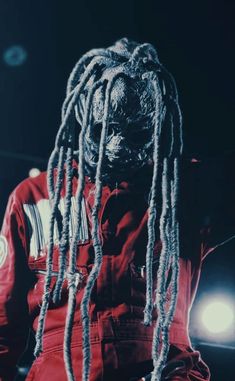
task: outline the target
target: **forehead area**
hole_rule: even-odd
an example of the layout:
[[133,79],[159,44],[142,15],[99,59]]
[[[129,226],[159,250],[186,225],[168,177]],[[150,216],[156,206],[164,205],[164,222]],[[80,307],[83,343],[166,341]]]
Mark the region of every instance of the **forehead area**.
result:
[[[145,80],[135,80],[127,78],[118,78],[111,91],[110,98],[109,117],[109,121],[121,122],[124,121],[132,121],[139,120],[153,112],[155,108],[156,100],[156,95],[152,84]],[[99,87],[96,91],[94,95],[92,109],[92,118],[94,122],[102,120],[104,114],[105,92],[104,87]]]

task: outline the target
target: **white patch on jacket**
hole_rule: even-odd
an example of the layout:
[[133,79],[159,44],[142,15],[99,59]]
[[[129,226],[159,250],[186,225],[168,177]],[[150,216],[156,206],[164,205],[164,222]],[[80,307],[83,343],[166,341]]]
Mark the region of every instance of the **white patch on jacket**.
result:
[[[24,211],[26,216],[27,222],[30,238],[30,256],[32,256],[36,259],[43,253],[48,245],[49,239],[49,226],[51,211],[51,207],[48,199],[42,199],[36,204],[23,204]],[[79,234],[79,244],[83,243],[90,238],[89,237],[87,218],[85,205],[85,201],[82,198],[81,220],[81,224]],[[72,197],[71,202],[71,214],[69,230],[70,242],[72,238],[75,230],[76,216],[75,197]],[[59,243],[59,236],[57,224],[55,222],[54,235],[54,243],[57,244]],[[65,199],[60,200],[59,208],[62,215],[63,216],[65,208]]]
[[6,236],[0,235],[0,269],[4,264],[8,254],[8,243],[6,238],[4,237]]

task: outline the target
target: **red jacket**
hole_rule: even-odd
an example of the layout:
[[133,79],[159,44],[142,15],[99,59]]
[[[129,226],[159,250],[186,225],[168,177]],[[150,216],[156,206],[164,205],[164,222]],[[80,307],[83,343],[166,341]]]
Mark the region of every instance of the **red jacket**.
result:
[[[132,184],[123,181],[113,191],[107,186],[103,187],[102,199],[99,217],[103,248],[103,262],[101,272],[92,293],[90,310],[91,318],[91,340],[93,355],[92,371],[97,373],[99,358],[103,360],[103,366],[118,368],[151,360],[152,327],[145,327],[142,322],[145,303],[145,276],[144,269],[147,240],[147,187],[145,179],[137,179]],[[12,381],[16,362],[24,347],[29,324],[36,330],[43,289],[46,266],[49,214],[50,209],[46,181],[46,173],[42,173],[38,177],[25,180],[18,186],[10,196],[1,233],[0,282],[1,287],[0,304],[0,381]],[[179,291],[176,312],[170,331],[170,349],[169,360],[180,357],[194,359],[190,363],[190,370],[195,377],[191,380],[208,380],[209,376],[206,368],[200,360],[198,352],[193,352],[188,335],[188,315],[196,291],[203,257],[211,248],[202,243],[198,227],[186,214],[182,214],[180,219],[181,225],[181,246]],[[36,362],[31,371],[30,380],[43,380],[44,375],[36,377],[35,368],[50,353],[62,351],[64,325],[67,307],[67,284],[65,280],[60,306],[55,306],[51,301],[46,320],[44,342],[44,352]],[[82,225],[80,231],[79,252],[77,260],[77,269],[83,273],[85,285],[86,278],[92,266],[94,254],[90,234],[90,226],[91,210],[94,198],[94,184],[86,180],[84,192]],[[82,337],[79,306],[83,292],[83,285],[77,294],[77,306],[74,325],[73,346],[81,349]],[[54,253],[53,274],[51,288],[55,284],[58,267],[57,261],[58,248],[55,244]],[[161,245],[157,238],[154,253],[156,270]],[[186,187],[182,192],[185,205],[190,198]],[[96,343],[103,343],[102,352],[98,351]],[[73,218],[70,224],[70,234],[72,235],[74,225]],[[50,375],[50,362],[47,362],[47,376]],[[77,183],[75,178],[73,185],[73,193],[75,194]],[[63,212],[63,199],[60,206]],[[196,363],[197,371],[193,370]],[[55,243],[57,239],[55,230]]]

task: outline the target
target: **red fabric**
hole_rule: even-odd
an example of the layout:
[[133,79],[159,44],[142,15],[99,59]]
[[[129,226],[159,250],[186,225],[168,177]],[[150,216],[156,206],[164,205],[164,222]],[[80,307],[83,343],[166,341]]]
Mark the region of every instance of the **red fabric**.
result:
[[[91,327],[92,359],[91,381],[105,380],[105,374],[110,370],[135,369],[136,365],[151,360],[152,328],[143,326],[143,311],[145,303],[145,275],[141,273],[140,267],[144,265],[147,240],[147,200],[146,185],[142,183],[129,184],[123,181],[113,190],[106,185],[103,190],[99,217],[103,248],[103,260],[102,269],[91,296],[90,314],[92,323]],[[25,343],[28,324],[36,330],[43,289],[46,266],[46,245],[40,253],[32,253],[32,227],[28,226],[24,205],[42,205],[48,198],[45,172],[36,178],[26,180],[19,185],[12,194],[9,201],[2,230],[2,234],[8,241],[8,253],[5,261],[0,270],[1,293],[0,304],[0,357],[1,365],[0,381],[11,381],[13,377],[13,369]],[[179,294],[175,316],[170,331],[171,348],[176,348],[183,358],[193,357],[187,330],[189,309],[196,291],[202,260],[199,241],[195,246],[194,242],[184,229],[182,233],[183,241],[180,262],[180,275]],[[45,326],[44,352],[34,363],[27,380],[43,381],[47,379],[54,381],[60,373],[60,381],[65,381],[62,349],[64,324],[67,308],[67,285],[64,281],[61,303],[57,306],[50,303]],[[82,298],[84,285],[93,263],[94,253],[91,240],[89,236],[84,242],[80,242],[78,248],[77,269],[84,274],[84,282],[77,294],[77,305],[75,317],[73,352],[74,366],[78,381],[81,379],[81,363],[82,359],[81,344],[82,335],[79,306]],[[94,200],[94,185],[87,180],[84,195],[89,228],[90,227],[91,211]],[[204,376],[199,369],[188,371],[182,380],[209,380],[209,373],[206,368]],[[53,272],[58,272],[58,247],[54,247]],[[154,252],[155,260],[159,256],[161,245],[157,238]],[[169,361],[176,356],[173,349],[169,353]],[[57,280],[54,275],[51,284],[52,290]],[[73,192],[75,193],[77,183],[74,179]],[[182,217],[182,224],[187,225]],[[196,362],[200,364],[199,355]]]

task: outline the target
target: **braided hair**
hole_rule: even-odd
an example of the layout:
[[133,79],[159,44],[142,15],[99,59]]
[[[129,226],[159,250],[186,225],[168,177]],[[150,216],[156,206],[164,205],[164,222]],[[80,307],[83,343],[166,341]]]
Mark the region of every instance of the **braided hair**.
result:
[[[89,275],[81,304],[81,314],[83,329],[83,381],[88,381],[89,377],[91,361],[89,303],[92,290],[102,265],[102,248],[99,232],[98,212],[100,208],[102,191],[102,173],[104,160],[111,103],[111,93],[118,78],[130,78],[136,81],[148,81],[154,89],[155,106],[153,116],[154,128],[152,150],[153,171],[148,210],[148,240],[146,252],[146,304],[144,312],[144,325],[151,325],[153,308],[157,308],[158,316],[153,335],[152,355],[154,367],[151,381],[160,381],[162,370],[166,361],[169,348],[169,329],[173,318],[177,300],[179,265],[179,234],[178,211],[179,176],[179,159],[182,152],[182,123],[176,87],[173,77],[159,61],[155,48],[150,43],[140,44],[123,38],[107,49],[94,49],[82,56],[73,69],[68,80],[66,98],[62,107],[61,124],[56,139],[54,149],[49,159],[47,175],[48,190],[51,207],[47,267],[42,302],[36,335],[35,355],[38,356],[43,350],[43,337],[46,315],[51,297],[56,304],[61,299],[62,285],[65,278],[68,282],[68,307],[65,326],[64,347],[64,358],[68,381],[75,381],[72,364],[71,347],[72,330],[76,304],[77,283],[80,279],[76,271],[77,247],[81,222],[82,200],[86,170],[84,156],[84,141],[86,132],[91,120],[92,107],[95,91],[101,87],[105,93],[104,106],[98,158],[95,176],[95,198],[92,214],[92,229],[91,233],[94,250],[94,265]],[[155,241],[157,209],[160,203],[160,220],[159,227],[162,246],[157,274],[157,289],[153,291],[153,253]],[[71,216],[72,183],[74,175],[72,164],[75,151],[78,164],[78,184],[75,197],[76,211],[76,223],[71,242],[69,238],[69,223]],[[52,274],[54,231],[56,224],[59,232],[59,272],[53,294],[50,287]],[[63,216],[59,209],[62,187],[65,181],[65,206]],[[82,117],[78,115],[77,106],[85,98]],[[80,128],[78,142],[75,141],[75,131],[78,119]],[[171,289],[170,303],[166,303],[166,292]],[[166,273],[171,273],[170,282],[166,281]],[[69,249],[69,263],[66,262],[66,254]]]

